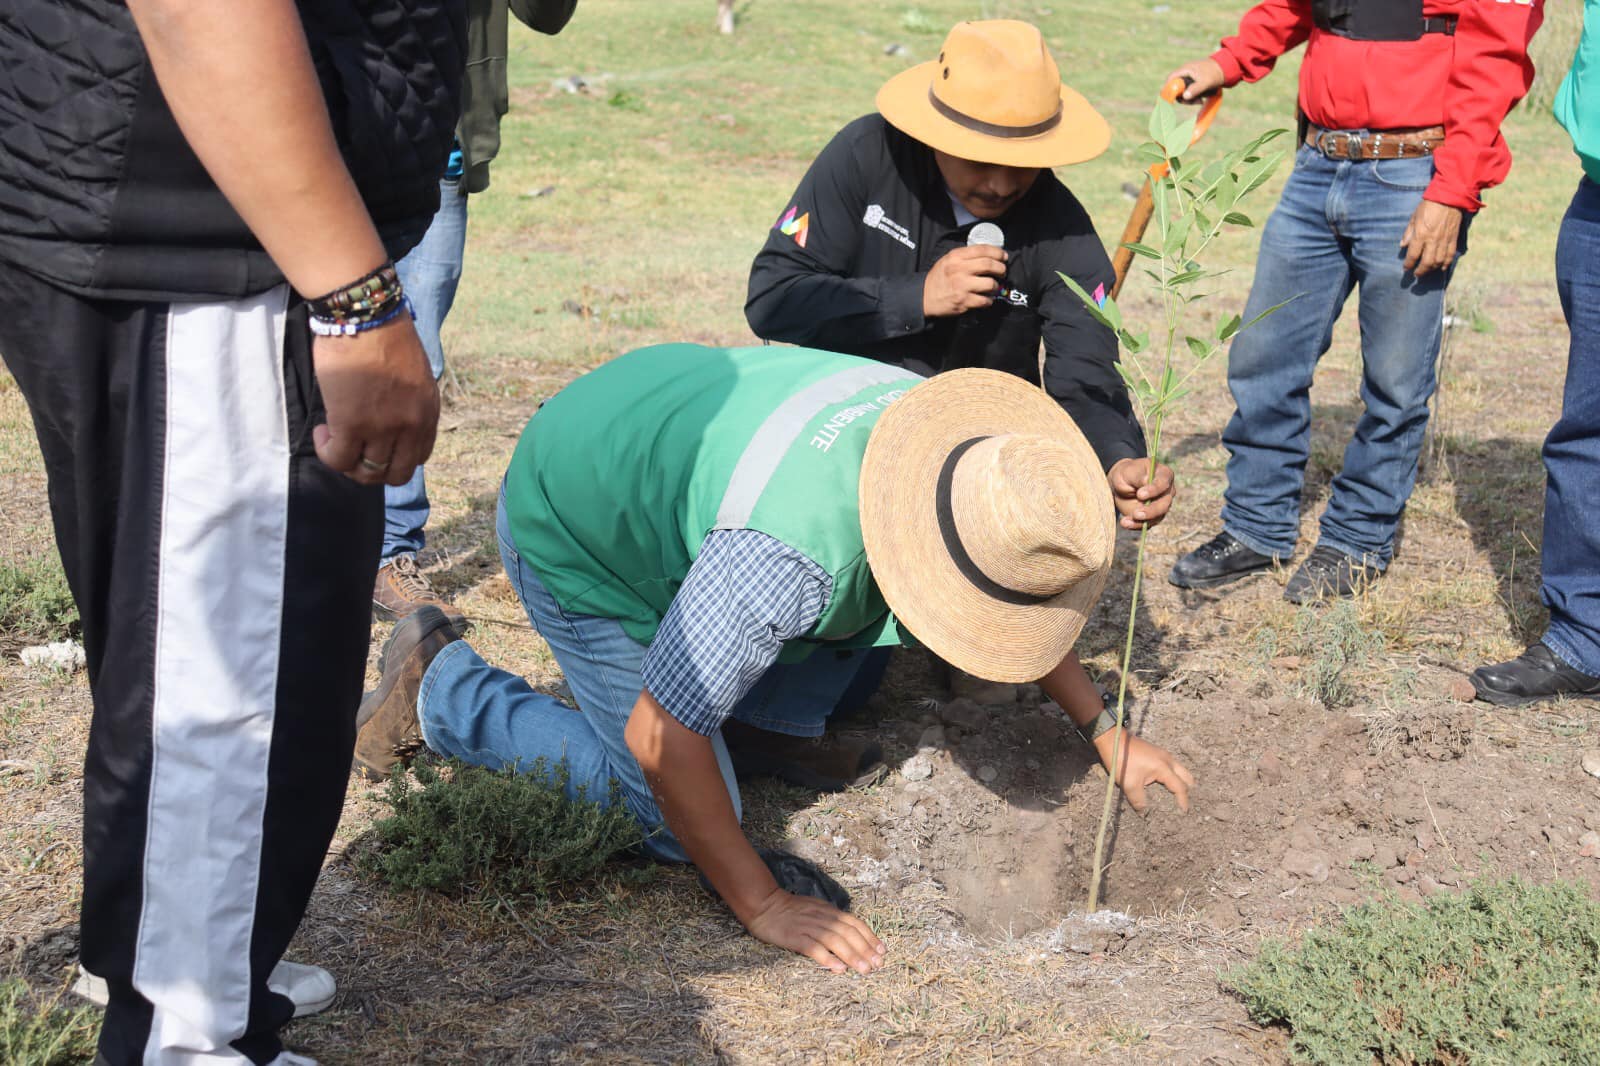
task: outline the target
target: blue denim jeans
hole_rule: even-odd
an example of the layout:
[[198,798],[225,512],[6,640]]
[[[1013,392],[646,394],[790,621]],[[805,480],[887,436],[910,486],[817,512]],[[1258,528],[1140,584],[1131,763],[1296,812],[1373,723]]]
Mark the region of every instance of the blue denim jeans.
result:
[[[415,326],[437,381],[444,371],[444,355],[439,334],[454,300],[462,270],[467,222],[467,196],[457,179],[446,178],[440,182],[440,206],[421,242],[396,264],[401,283],[412,302],[416,317]],[[381,558],[386,561],[397,555],[418,552],[425,544],[424,528],[430,513],[423,467],[419,466],[405,486],[385,486],[385,530]]]
[[[617,621],[565,612],[518,553],[508,531],[503,494],[497,516],[497,536],[506,572],[533,625],[550,647],[580,709],[574,710],[553,697],[533,690],[522,677],[490,666],[463,640],[447,645],[431,663],[420,686],[419,713],[424,739],[432,750],[477,766],[531,770],[540,758],[549,766],[566,761],[568,796],[607,802],[612,780],[618,783],[620,796],[647,835],[645,851],[663,861],[687,861],[687,856],[668,830],[641,769],[625,742],[624,729],[643,687],[641,671],[647,647],[630,638]],[[881,668],[882,653],[841,654],[822,648],[802,663],[772,667],[734,709],[734,717],[753,725],[797,736],[819,736],[834,708],[871,695],[854,682],[875,664]],[[736,813],[740,810],[740,795],[721,732],[710,738]]]
[[1600,186],[1584,177],[1561,224],[1556,255],[1557,288],[1571,334],[1561,417],[1548,435],[1543,452],[1547,481],[1542,551],[1542,597],[1552,616],[1544,642],[1565,662],[1588,675],[1600,677]]
[[1222,437],[1231,455],[1222,519],[1225,529],[1256,552],[1287,558],[1298,542],[1302,488],[1310,444],[1310,389],[1315,368],[1330,345],[1334,323],[1351,292],[1358,288],[1364,405],[1321,521],[1320,541],[1379,568],[1388,567],[1399,520],[1414,485],[1441,340],[1445,293],[1451,270],[1417,277],[1404,270],[1401,238],[1433,175],[1432,158],[1368,161],[1331,160],[1302,145],[1280,201],[1264,229],[1244,321],[1285,300],[1292,301],[1233,340],[1227,377],[1237,408]]

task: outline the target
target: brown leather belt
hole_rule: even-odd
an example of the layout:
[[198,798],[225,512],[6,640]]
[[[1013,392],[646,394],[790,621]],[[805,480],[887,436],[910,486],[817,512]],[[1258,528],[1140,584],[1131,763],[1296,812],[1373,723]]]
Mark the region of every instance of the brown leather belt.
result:
[[1444,142],[1444,127],[1438,126],[1420,129],[1367,131],[1362,133],[1321,129],[1312,125],[1306,136],[1305,143],[1328,158],[1344,160],[1376,160],[1424,157],[1433,153]]

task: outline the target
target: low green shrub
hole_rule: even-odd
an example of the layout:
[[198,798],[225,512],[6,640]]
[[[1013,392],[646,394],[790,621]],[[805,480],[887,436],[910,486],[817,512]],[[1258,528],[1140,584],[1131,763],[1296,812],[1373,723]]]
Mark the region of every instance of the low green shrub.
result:
[[1268,941],[1255,961],[1222,974],[1222,983],[1242,997],[1253,1019],[1264,1024],[1283,1023],[1293,1030],[1290,1051],[1297,1061],[1335,1066],[1369,1066],[1373,1063],[1530,1066],[1600,1062],[1600,907],[1581,886],[1565,883],[1534,887],[1514,880],[1477,883],[1461,894],[1439,894],[1417,905],[1390,897],[1349,909],[1338,926],[1309,931],[1297,946]]
[[98,1012],[89,1007],[62,1007],[59,996],[39,1003],[24,981],[16,978],[0,981],[0,1062],[12,1066],[84,1066],[93,1061],[100,1026]]
[[417,784],[413,786],[404,772],[397,772],[387,785],[383,800],[393,811],[374,825],[377,847],[363,856],[363,867],[395,889],[432,891],[455,895],[478,893],[547,897],[559,886],[591,878],[615,853],[641,842],[641,830],[623,804],[616,785],[604,806],[581,795],[575,802],[564,794],[570,776],[564,761],[551,768],[541,758],[528,772],[493,771],[452,761],[441,768],[419,763],[414,772]]
[[65,640],[79,634],[79,616],[64,574],[54,553],[46,556],[15,563],[0,562],[0,633],[9,639],[42,643]]

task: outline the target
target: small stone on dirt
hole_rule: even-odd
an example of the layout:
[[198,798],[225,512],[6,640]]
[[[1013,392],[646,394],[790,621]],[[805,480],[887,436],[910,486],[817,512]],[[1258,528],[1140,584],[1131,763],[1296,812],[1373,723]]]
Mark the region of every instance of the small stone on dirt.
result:
[[969,732],[976,732],[989,724],[992,713],[987,707],[981,706],[972,699],[963,697],[952,700],[940,708],[940,716],[946,726],[953,726]]
[[1467,703],[1473,702],[1477,697],[1477,691],[1470,679],[1463,677],[1454,677],[1449,684],[1449,693],[1452,699],[1458,702]]
[[1415,835],[1416,846],[1419,851],[1424,852],[1430,851],[1436,841],[1433,833],[1427,829],[1418,829]]
[[1285,854],[1281,867],[1291,875],[1318,883],[1325,882],[1329,877],[1331,865],[1327,855],[1316,851],[1291,850]]
[[1400,864],[1400,857],[1396,849],[1390,845],[1384,844],[1376,847],[1373,859],[1374,864],[1385,871]]
[[1122,912],[1103,910],[1088,915],[1076,914],[1068,917],[1061,922],[1045,941],[1050,951],[1058,953],[1065,951],[1087,955],[1114,953],[1122,947],[1133,931],[1134,921]]
[[1369,837],[1357,837],[1350,842],[1349,853],[1352,860],[1357,861],[1364,861],[1373,860],[1376,855],[1376,848],[1374,842]]
[[934,725],[923,730],[920,735],[917,744],[918,751],[938,750],[945,746],[946,740],[945,729],[939,725]]
[[998,772],[995,767],[988,765],[982,765],[977,771],[977,776],[979,780],[985,783],[992,783],[998,776]]
[[1600,750],[1589,750],[1582,755],[1581,766],[1585,773],[1600,779]]
[[1285,771],[1280,757],[1274,752],[1269,750],[1263,753],[1258,761],[1257,772],[1262,781],[1269,784],[1278,784],[1284,779]]
[[903,779],[909,782],[918,782],[926,780],[932,776],[933,770],[932,760],[925,754],[919,753],[906,760],[900,767],[900,773]]
[[1590,831],[1579,837],[1578,842],[1580,846],[1579,856],[1584,857],[1600,857],[1600,832]]

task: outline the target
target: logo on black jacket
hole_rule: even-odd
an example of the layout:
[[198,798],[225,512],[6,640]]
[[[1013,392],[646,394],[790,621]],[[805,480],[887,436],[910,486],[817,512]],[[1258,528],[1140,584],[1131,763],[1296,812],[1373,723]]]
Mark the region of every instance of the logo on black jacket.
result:
[[875,202],[866,208],[862,221],[865,226],[883,233],[897,241],[909,249],[915,250],[917,244],[911,238],[908,229],[887,217],[884,208]]

